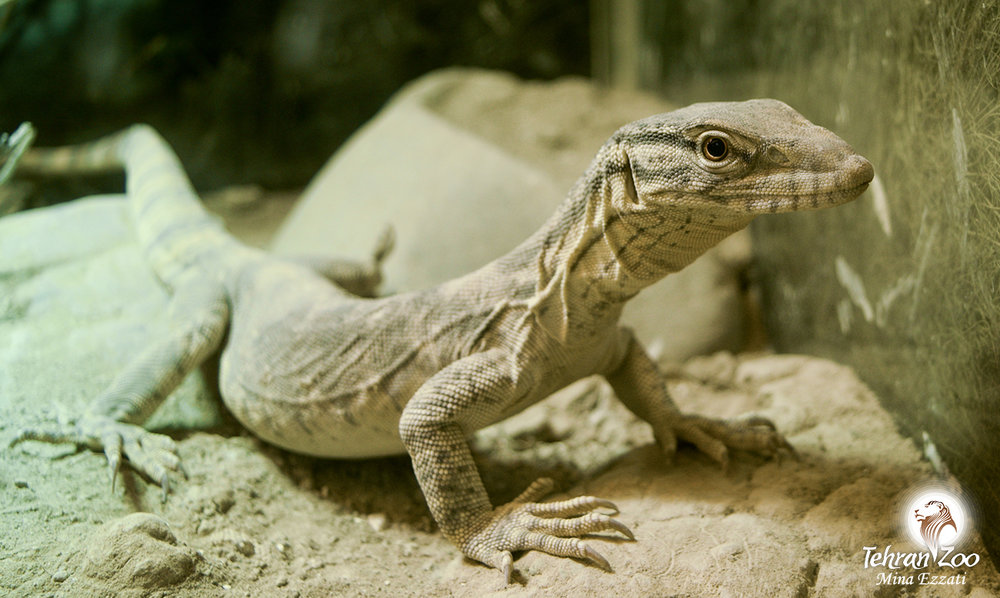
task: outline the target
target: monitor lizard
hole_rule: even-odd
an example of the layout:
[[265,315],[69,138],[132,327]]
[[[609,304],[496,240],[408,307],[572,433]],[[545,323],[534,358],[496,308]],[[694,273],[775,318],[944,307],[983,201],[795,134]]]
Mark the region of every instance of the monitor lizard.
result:
[[556,212],[536,233],[505,255],[471,273],[432,288],[368,299],[379,279],[378,267],[392,243],[386,237],[370,263],[317,270],[243,245],[206,214],[173,151],[153,129],[142,124],[84,146],[29,151],[18,167],[36,171],[86,171],[123,167],[138,238],[150,266],[172,293],[172,334],[153,340],[75,422],[22,430],[13,441],[71,442],[105,452],[113,484],[123,459],[167,490],[171,472],[182,471],[173,438],[145,430],[141,424],[192,369],[221,349],[219,390],[226,407],[259,438],[288,450],[321,457],[356,458],[408,453],[429,509],[440,530],[470,558],[500,570],[509,584],[514,551],[534,550],[584,560],[610,571],[609,562],[580,536],[614,531],[634,540],[633,533],[613,516],[617,509],[610,501],[590,496],[539,503],[554,487],[549,479],[538,480],[511,502],[494,508],[474,464],[467,438],[475,431],[514,414],[583,376],[603,375],[625,406],[651,425],[666,460],[674,454],[678,440],[689,442],[725,467],[730,449],[776,454],[794,450],[768,419],[753,414],[725,420],[680,412],[670,398],[657,365],[629,330],[617,323],[625,302],[651,283],[681,269],[725,237],[747,226],[758,215],[834,206],[855,199],[873,179],[872,165],[832,132],[815,125],[781,101],[765,99],[730,103],[700,103],[624,125],[607,141]]

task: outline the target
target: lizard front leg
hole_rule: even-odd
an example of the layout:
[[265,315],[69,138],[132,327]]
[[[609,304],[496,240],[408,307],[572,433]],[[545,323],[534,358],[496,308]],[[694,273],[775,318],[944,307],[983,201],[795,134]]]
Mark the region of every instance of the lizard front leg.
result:
[[445,536],[458,545],[466,556],[502,571],[508,584],[511,580],[513,551],[538,550],[554,555],[589,560],[610,571],[607,560],[577,537],[587,534],[615,530],[633,540],[633,536],[626,526],[606,515],[594,512],[598,508],[618,509],[610,501],[588,496],[551,503],[536,502],[553,489],[551,480],[538,480],[511,503],[493,509],[472,458],[467,439],[471,432],[496,420],[505,407],[518,398],[518,390],[502,353],[489,350],[455,362],[425,382],[403,410],[399,426],[401,437],[412,459],[414,470],[431,512]]
[[174,441],[167,436],[146,431],[141,425],[186,376],[218,348],[224,336],[229,317],[228,303],[223,287],[208,282],[193,280],[174,293],[171,308],[173,325],[169,335],[156,341],[135,357],[80,418],[66,425],[56,425],[22,430],[9,445],[31,440],[55,443],[67,442],[105,452],[110,467],[112,491],[123,455],[133,467],[162,486],[165,500],[168,489],[168,471],[181,469]]
[[777,430],[771,421],[761,416],[751,415],[728,419],[719,419],[680,412],[668,394],[663,377],[656,364],[629,330],[624,330],[627,346],[624,359],[617,368],[605,376],[619,399],[635,414],[652,425],[656,439],[666,454],[672,458],[678,439],[689,442],[726,468],[728,464],[730,448],[758,452],[773,456],[783,449],[795,455],[794,449]]

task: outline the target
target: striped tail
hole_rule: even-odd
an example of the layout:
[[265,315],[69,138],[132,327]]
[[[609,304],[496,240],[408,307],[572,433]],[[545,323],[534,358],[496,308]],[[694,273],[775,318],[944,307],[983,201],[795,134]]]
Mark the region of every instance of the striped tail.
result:
[[217,219],[206,212],[173,150],[155,130],[147,125],[135,125],[118,133],[81,145],[31,150],[23,156],[17,170],[38,174],[93,174],[124,169],[126,176],[126,189],[140,244],[148,261],[159,278],[169,286],[174,288],[187,271],[201,258],[217,252],[220,245],[232,242]]

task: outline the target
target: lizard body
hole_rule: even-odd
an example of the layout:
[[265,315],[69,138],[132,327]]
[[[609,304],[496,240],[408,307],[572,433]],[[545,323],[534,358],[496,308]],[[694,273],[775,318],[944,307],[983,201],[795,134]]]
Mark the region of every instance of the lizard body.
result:
[[516,413],[579,378],[602,374],[626,406],[650,424],[668,457],[682,438],[725,465],[730,447],[772,453],[790,446],[767,419],[751,416],[724,421],[678,412],[653,361],[618,319],[625,302],[647,285],[682,268],[726,236],[746,226],[758,214],[820,208],[849,201],[861,193],[873,176],[872,166],[840,139],[776,100],[699,104],[625,125],[608,140],[557,211],[535,234],[504,256],[467,275],[429,289],[380,298],[363,298],[378,281],[378,264],[389,248],[383,242],[371,264],[331,268],[321,275],[313,269],[242,246],[203,211],[174,154],[151,128],[138,126],[80,149],[34,150],[23,157],[21,168],[37,170],[124,168],[141,245],[158,277],[172,290],[176,326],[170,338],[155,340],[72,427],[24,430],[16,440],[70,441],[106,451],[114,479],[123,455],[137,468],[167,488],[168,472],[179,467],[172,439],[145,431],[140,425],[189,371],[221,347],[220,392],[227,407],[256,436],[289,450],[326,457],[362,457],[408,452],[429,507],[442,532],[468,556],[511,575],[513,551],[533,549],[590,560],[607,569],[608,562],[578,536],[614,530],[632,538],[626,526],[594,509],[614,506],[593,496],[539,504],[552,484],[539,480],[510,504],[492,507],[470,454],[467,437],[476,430]]

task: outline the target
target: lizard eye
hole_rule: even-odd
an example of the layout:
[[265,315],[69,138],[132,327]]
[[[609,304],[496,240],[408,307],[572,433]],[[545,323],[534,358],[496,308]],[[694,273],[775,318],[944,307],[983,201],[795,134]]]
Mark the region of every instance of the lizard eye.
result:
[[711,161],[716,162],[724,160],[729,154],[730,149],[728,141],[722,137],[716,136],[708,136],[703,140],[702,147],[702,152],[705,158]]

